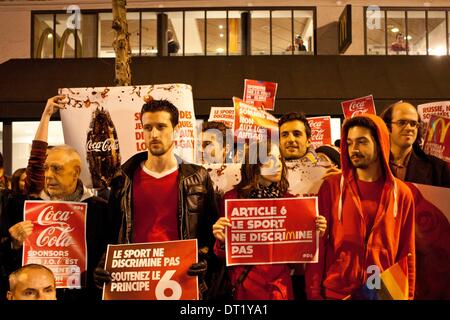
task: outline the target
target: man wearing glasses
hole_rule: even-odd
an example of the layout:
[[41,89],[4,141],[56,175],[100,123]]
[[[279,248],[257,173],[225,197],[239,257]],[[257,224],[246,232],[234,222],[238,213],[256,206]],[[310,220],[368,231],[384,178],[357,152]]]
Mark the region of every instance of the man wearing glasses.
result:
[[406,102],[400,101],[388,107],[380,116],[382,117],[390,131],[390,149],[391,153],[390,166],[393,173],[398,178],[405,181],[436,186],[446,187],[450,187],[450,169],[444,161],[433,156],[425,154],[421,147],[422,135],[422,128],[420,118],[416,108],[411,104]]

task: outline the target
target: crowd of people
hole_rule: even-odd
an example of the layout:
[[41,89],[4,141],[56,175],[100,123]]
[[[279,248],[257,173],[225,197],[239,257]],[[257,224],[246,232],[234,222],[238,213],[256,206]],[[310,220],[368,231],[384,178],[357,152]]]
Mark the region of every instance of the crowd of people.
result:
[[[48,127],[51,116],[65,106],[66,96],[54,96],[47,101],[34,139],[27,168],[18,169],[10,179],[6,178],[0,162],[1,209],[0,214],[0,294],[2,299],[28,299],[91,300],[101,299],[101,287],[111,281],[111,274],[104,269],[107,245],[194,239],[198,241],[198,261],[190,266],[187,274],[198,278],[201,299],[220,299],[231,293],[231,300],[345,299],[366,283],[368,266],[375,265],[384,271],[402,259],[407,259],[408,297],[414,299],[415,277],[414,199],[405,181],[450,188],[450,170],[445,162],[423,152],[421,148],[421,120],[415,106],[406,102],[399,102],[388,107],[380,116],[362,115],[343,121],[340,147],[327,145],[314,149],[310,143],[311,129],[304,114],[297,112],[284,115],[278,122],[279,141],[262,144],[252,140],[239,151],[236,146],[222,145],[218,149],[210,147],[225,140],[226,128],[223,123],[205,122],[202,128],[202,149],[222,151],[208,154],[209,159],[223,163],[236,160],[241,162],[241,181],[224,195],[217,194],[207,170],[203,166],[184,162],[174,152],[174,133],[177,129],[179,115],[176,107],[167,100],[151,100],[142,106],[141,119],[147,150],[132,156],[111,179],[108,199],[96,196],[80,179],[81,157],[75,149],[66,145],[48,148]],[[299,162],[324,165],[327,169],[318,194],[319,214],[316,220],[316,232],[320,235],[318,263],[249,265],[226,267],[224,261],[225,229],[233,227],[223,211],[226,199],[289,198],[288,168]],[[33,231],[33,221],[23,221],[24,202],[31,199],[84,202],[88,205],[86,225],[87,260],[86,287],[79,289],[56,289],[54,276],[49,268],[33,264],[22,266],[22,245]],[[252,162],[250,151],[264,148],[265,158]],[[217,285],[224,279],[228,279],[229,287]]]

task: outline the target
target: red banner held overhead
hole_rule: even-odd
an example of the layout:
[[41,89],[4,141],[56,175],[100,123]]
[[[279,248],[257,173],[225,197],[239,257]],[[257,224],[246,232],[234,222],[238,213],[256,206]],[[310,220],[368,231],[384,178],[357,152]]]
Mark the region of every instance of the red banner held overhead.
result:
[[32,234],[27,238],[23,245],[23,252],[22,265],[34,263],[43,265],[52,270],[55,276],[57,288],[80,288],[85,286],[85,276],[87,267],[85,227],[87,204],[75,202],[43,201],[25,201],[24,210],[24,220],[32,221],[34,226]]
[[226,229],[226,262],[228,266],[249,264],[290,263],[317,262],[318,244],[318,233],[316,232],[315,219],[317,215],[317,197],[307,197],[303,198],[257,199],[246,199],[226,200],[225,204],[226,216],[231,222],[232,226]]
[[112,245],[108,246],[105,269],[111,273],[112,281],[103,287],[103,300],[198,300],[198,286],[197,277],[188,276],[187,272],[190,266],[197,261],[197,239],[186,240],[151,243]]
[[244,92],[244,101],[257,107],[262,107],[266,110],[274,111],[275,100],[277,89],[278,84],[273,82],[260,81],[256,80],[245,79],[244,84],[245,87]]
[[235,123],[234,127],[235,131],[235,135],[238,140],[262,140],[269,139],[271,131],[278,131],[278,120],[273,115],[262,109],[246,103],[239,98],[233,96],[233,101],[235,112]]
[[343,108],[343,113],[345,118],[351,118],[363,114],[376,114],[375,105],[372,94],[367,96],[363,97],[345,101],[341,102],[342,110]]
[[315,149],[322,145],[327,144],[331,144],[331,116],[324,116],[322,117],[313,117],[307,118],[309,124],[311,128],[311,143]]

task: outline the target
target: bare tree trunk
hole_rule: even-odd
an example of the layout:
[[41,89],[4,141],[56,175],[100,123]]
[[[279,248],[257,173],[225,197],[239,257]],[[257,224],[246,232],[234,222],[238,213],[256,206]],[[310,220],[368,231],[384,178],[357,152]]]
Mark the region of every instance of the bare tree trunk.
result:
[[115,84],[118,86],[126,86],[131,85],[131,70],[130,66],[131,62],[131,48],[129,42],[129,36],[126,15],[126,0],[112,0],[113,23],[112,26],[116,33],[115,39],[113,45],[116,54],[115,67]]

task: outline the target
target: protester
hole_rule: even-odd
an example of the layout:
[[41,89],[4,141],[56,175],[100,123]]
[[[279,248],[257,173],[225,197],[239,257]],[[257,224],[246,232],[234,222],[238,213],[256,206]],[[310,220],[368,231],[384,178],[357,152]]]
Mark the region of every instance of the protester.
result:
[[390,149],[391,153],[390,166],[393,173],[396,177],[404,181],[450,188],[450,170],[446,162],[431,155],[425,154],[421,147],[422,133],[422,123],[416,108],[410,103],[401,101],[390,106],[382,112],[381,116],[385,122],[390,132]]
[[28,264],[11,273],[9,277],[9,284],[10,288],[7,294],[7,300],[56,300],[56,282],[52,271],[43,265],[35,264]]
[[4,169],[3,156],[1,152],[0,153],[0,190],[3,189],[9,189],[10,187],[10,183],[9,179],[5,174]]
[[[231,223],[225,216],[225,200],[230,199],[255,198],[257,199],[291,197],[288,193],[288,182],[286,176],[286,169],[278,145],[272,145],[269,140],[267,144],[255,144],[248,147],[241,170],[241,180],[234,189],[226,193],[221,208],[221,216],[213,226],[213,233],[216,239],[215,251],[217,255],[224,256],[225,227],[231,227]],[[266,265],[237,266],[229,267],[228,270],[234,293],[234,300],[290,300],[294,298],[289,265],[285,264],[264,264]],[[264,163],[257,156],[257,162],[252,164],[249,150],[255,150],[256,155],[262,153],[258,150],[263,146],[267,146],[266,153],[269,157]],[[326,229],[326,219],[320,215],[316,220],[316,228],[322,235]]]
[[26,195],[25,188],[26,172],[26,168],[20,168],[15,171],[11,177],[11,193],[14,195]]
[[202,134],[201,138],[202,148],[202,162],[206,164],[207,163],[225,163],[232,162],[232,159],[228,158],[228,155],[231,150],[231,145],[226,143],[227,132],[227,128],[224,123],[220,122],[212,121],[202,122]]
[[[117,215],[122,216],[122,225],[119,237],[119,243],[132,243],[155,242],[190,239],[197,239],[199,248],[198,263],[193,264],[187,274],[199,277],[200,288],[204,297],[207,289],[204,280],[207,275],[208,260],[214,255],[213,251],[214,239],[210,231],[213,223],[217,218],[217,211],[214,192],[211,180],[205,168],[193,164],[185,163],[174,154],[174,134],[178,129],[178,110],[173,104],[166,100],[151,100],[143,105],[141,112],[141,118],[147,151],[135,155],[128,160],[111,182],[110,209]],[[96,280],[99,287],[112,279],[101,263],[96,270]]]
[[[93,195],[91,190],[85,187],[80,179],[81,167],[81,158],[75,149],[66,145],[56,146],[47,151],[48,129],[50,118],[57,111],[64,108],[65,102],[65,96],[55,96],[47,100],[32,146],[29,163],[26,173],[27,177],[26,189],[27,195],[38,194],[40,199],[48,201],[59,201],[82,202],[87,204],[86,222],[87,272],[81,276],[87,279],[86,288],[82,290],[63,290],[59,293],[64,300],[81,299],[100,299],[100,294],[93,282],[93,272],[106,248],[107,243],[112,241],[116,236],[114,231],[119,228],[113,226],[112,219],[109,214],[106,201]],[[8,224],[14,259],[10,259],[12,266],[17,268],[21,261],[21,251],[23,243],[33,231],[33,222],[28,220],[23,221],[23,201],[17,201],[11,198],[8,202],[8,213],[11,219]]]
[[342,131],[342,148],[341,156],[342,174],[330,176],[323,183],[319,191],[319,211],[326,216],[329,223],[328,234],[320,242],[318,264],[310,264],[306,271],[306,288],[309,299],[342,299],[354,294],[367,283],[369,267],[376,267],[381,272],[403,259],[407,259],[407,275],[409,290],[406,294],[411,300],[414,296],[415,266],[414,205],[411,191],[402,181],[394,177],[389,167],[389,132],[381,118],[373,115],[365,115],[347,119],[344,123]]
[[338,168],[339,169],[341,168],[340,161],[340,152],[339,148],[336,147],[331,145],[323,145],[315,149],[315,151],[319,159],[319,164],[323,165],[322,166],[326,165],[327,168],[334,167]]

